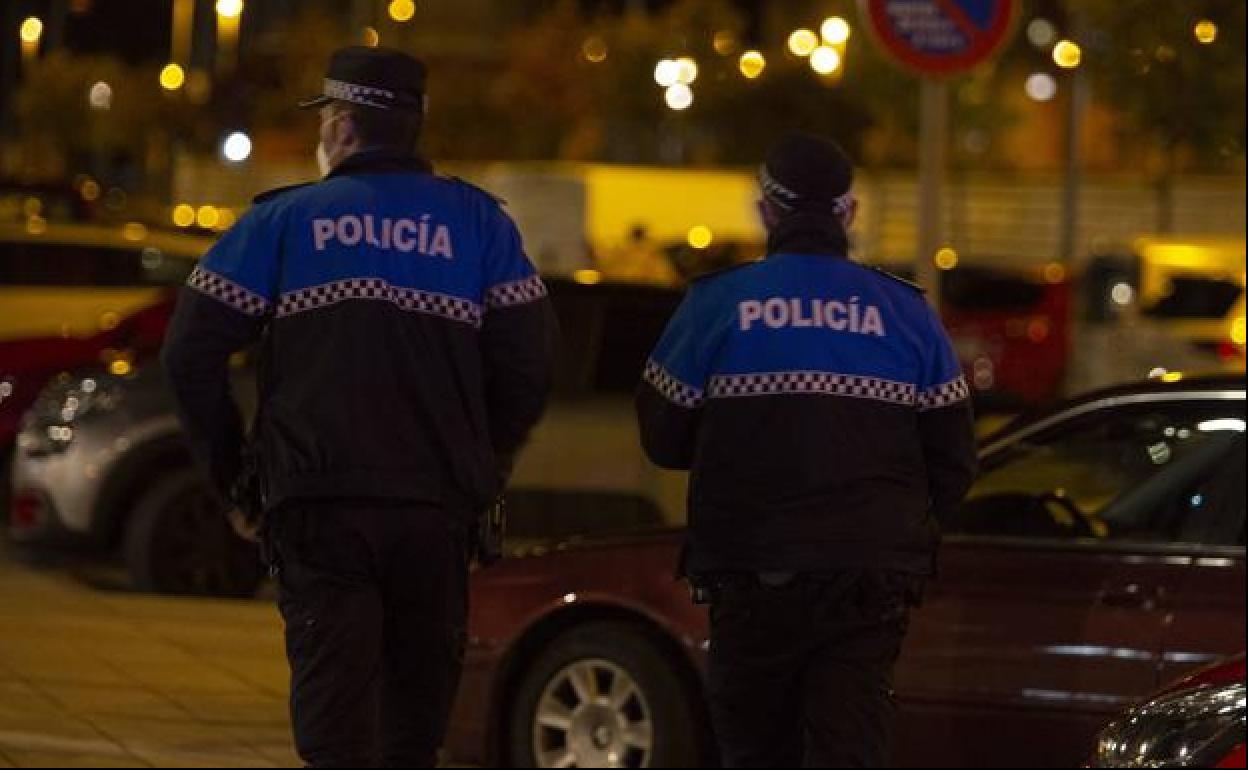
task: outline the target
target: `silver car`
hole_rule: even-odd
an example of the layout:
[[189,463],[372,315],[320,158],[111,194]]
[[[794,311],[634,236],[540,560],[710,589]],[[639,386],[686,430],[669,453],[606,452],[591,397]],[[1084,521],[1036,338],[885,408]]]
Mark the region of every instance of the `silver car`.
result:
[[[237,538],[227,525],[220,502],[195,473],[160,367],[151,366],[120,376],[97,370],[63,375],[48,385],[24,419],[14,455],[9,527],[11,539],[26,546],[122,553],[136,588],[151,592],[245,597],[254,593],[264,573],[254,546]],[[244,404],[253,402],[254,380],[247,369],[238,371],[237,392]]]

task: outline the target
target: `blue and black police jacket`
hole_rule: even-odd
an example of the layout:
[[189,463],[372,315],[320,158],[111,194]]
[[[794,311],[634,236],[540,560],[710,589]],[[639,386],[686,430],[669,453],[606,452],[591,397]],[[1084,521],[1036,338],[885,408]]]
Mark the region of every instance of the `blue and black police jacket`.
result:
[[162,356],[193,448],[222,494],[227,494],[239,475],[244,436],[239,412],[229,392],[229,356],[263,336],[259,351],[259,405],[251,440],[261,468],[269,507],[291,498],[382,498],[421,501],[462,509],[484,504],[496,494],[511,458],[541,414],[551,383],[554,322],[545,287],[525,253],[516,227],[494,198],[465,182],[433,175],[427,163],[411,155],[367,151],[349,158],[322,182],[263,194],[200,262],[181,293]]
[[772,234],[767,259],[696,280],[646,364],[637,404],[643,443],[650,457],[662,467],[691,470],[687,573],[739,570],[823,572],[874,566],[925,575],[931,569],[938,531],[932,515],[959,503],[972,480],[976,462],[968,388],[943,326],[917,286],[847,260],[844,233],[836,219],[801,213],[788,218]]

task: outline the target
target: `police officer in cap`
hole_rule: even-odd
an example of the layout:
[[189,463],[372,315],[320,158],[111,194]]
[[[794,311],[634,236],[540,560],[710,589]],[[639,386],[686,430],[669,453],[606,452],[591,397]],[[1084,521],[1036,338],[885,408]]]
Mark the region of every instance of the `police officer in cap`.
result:
[[667,468],[692,470],[684,570],[698,601],[709,601],[711,617],[708,686],[713,724],[724,763],[729,767],[878,766],[887,761],[892,672],[906,631],[908,614],[933,568],[940,515],[959,503],[972,480],[976,464],[969,393],[947,335],[918,287],[848,260],[847,229],[856,213],[850,161],[835,143],[816,136],[794,133],[776,143],[759,173],[761,215],[768,231],[767,258],[696,281],[646,364],[637,404],[643,443],[653,461]]
[[[350,47],[333,54],[321,95],[303,105],[320,109],[321,182],[265,193],[200,262],[183,290],[162,355],[194,453],[222,498],[238,497],[248,466],[257,468],[265,525],[262,533],[277,573],[292,680],[291,709],[297,751],[311,766],[432,766],[442,742],[464,655],[469,553],[476,515],[498,495],[514,455],[542,412],[551,382],[553,320],[545,287],[523,249],[516,226],[494,198],[465,182],[435,175],[415,150],[425,116],[425,66],[408,54],[381,48]],[[230,354],[259,343],[259,408],[248,439],[227,382]]]

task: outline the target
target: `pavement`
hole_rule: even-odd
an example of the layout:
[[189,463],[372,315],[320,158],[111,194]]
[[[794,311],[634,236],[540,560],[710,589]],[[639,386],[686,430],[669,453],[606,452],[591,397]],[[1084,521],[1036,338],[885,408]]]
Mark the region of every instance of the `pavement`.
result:
[[0,767],[300,767],[292,747],[287,710],[288,682],[280,619],[271,599],[235,601],[144,596],[86,581],[72,570],[33,567],[13,559],[0,544]]

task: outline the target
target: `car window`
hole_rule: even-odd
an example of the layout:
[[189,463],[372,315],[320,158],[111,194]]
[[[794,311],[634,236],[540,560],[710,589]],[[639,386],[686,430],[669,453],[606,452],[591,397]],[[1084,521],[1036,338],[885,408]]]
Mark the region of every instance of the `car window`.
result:
[[1162,319],[1221,319],[1227,315],[1244,291],[1242,286],[1232,281],[1221,279],[1194,277],[1174,277],[1169,281],[1165,295],[1151,306],[1142,310],[1145,316]]
[[1031,537],[1071,537],[1158,542],[1184,541],[1186,520],[1193,512],[1179,503],[1181,493],[1200,483],[1232,450],[1244,431],[1243,401],[1235,402],[1175,402],[1101,410],[1016,443],[986,459],[982,473],[958,513],[944,523],[946,532]]
[[1245,546],[1246,491],[1245,476],[1245,441],[1242,433],[1221,461],[1197,482],[1181,490],[1170,499],[1168,510],[1163,513],[1164,520],[1175,522],[1175,539],[1184,542],[1231,546]]
[[556,397],[571,398],[607,394],[632,395],[639,381],[644,364],[682,297],[678,291],[637,286],[587,286],[551,282],[552,301],[560,325],[562,345],[557,361]]
[[0,286],[19,286],[129,287],[134,286],[168,286],[184,282],[193,266],[192,260],[172,256],[154,247],[128,248],[51,243],[0,242]]

